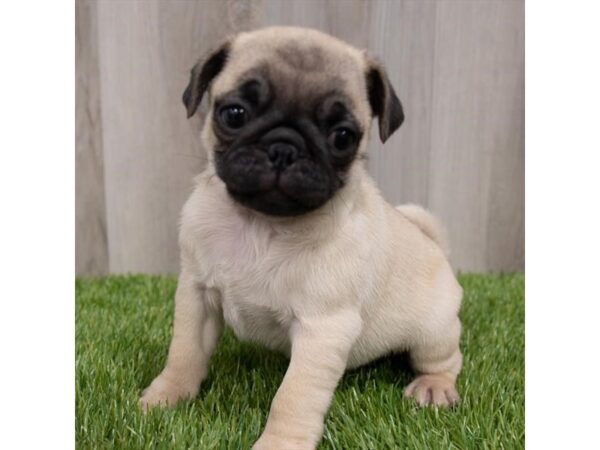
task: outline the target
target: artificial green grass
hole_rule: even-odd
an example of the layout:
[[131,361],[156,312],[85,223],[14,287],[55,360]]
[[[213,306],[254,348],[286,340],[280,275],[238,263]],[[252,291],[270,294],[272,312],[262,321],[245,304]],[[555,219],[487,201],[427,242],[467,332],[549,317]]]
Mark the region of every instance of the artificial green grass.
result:
[[[79,449],[188,449],[249,449],[264,426],[270,403],[288,365],[284,357],[256,345],[239,342],[227,329],[211,361],[210,371],[198,397],[171,410],[153,410],[145,417],[137,407],[138,394],[163,368],[171,332],[173,300],[176,283],[174,278],[146,276],[119,276],[93,280],[79,279],[76,283],[76,442]],[[422,409],[403,397],[402,390],[412,378],[405,356],[390,357],[345,374],[338,387],[329,413],[320,449],[516,449],[524,447],[524,275],[463,275],[459,277],[465,291],[462,310],[464,367],[457,384],[463,402],[453,410]]]

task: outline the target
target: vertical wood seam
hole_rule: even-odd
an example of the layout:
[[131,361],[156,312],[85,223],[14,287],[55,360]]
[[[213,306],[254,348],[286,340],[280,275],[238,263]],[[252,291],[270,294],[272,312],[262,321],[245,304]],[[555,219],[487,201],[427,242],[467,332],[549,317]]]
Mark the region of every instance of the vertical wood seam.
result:
[[[435,100],[435,63],[438,49],[437,40],[437,21],[439,0],[436,0],[435,7],[433,10],[434,15],[433,20],[434,27],[433,28],[433,50],[431,58],[430,89],[429,116],[429,126],[427,167],[427,182],[426,187],[427,191],[424,196],[427,200],[427,205],[424,205],[428,208],[432,202],[430,197],[432,176],[431,175],[431,161],[433,153],[432,151],[433,143],[433,108]],[[452,244],[450,241],[450,248],[452,248]]]

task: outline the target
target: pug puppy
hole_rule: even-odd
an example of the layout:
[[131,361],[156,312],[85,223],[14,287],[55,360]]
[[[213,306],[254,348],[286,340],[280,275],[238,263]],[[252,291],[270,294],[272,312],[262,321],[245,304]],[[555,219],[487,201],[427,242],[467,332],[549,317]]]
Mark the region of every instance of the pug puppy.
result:
[[414,205],[393,208],[382,197],[365,169],[364,159],[372,118],[377,117],[380,139],[385,142],[404,120],[403,110],[383,67],[365,53],[335,38],[314,30],[290,27],[273,27],[236,35],[194,67],[183,98],[189,118],[196,112],[205,92],[209,93],[208,113],[201,136],[210,158],[206,170],[197,177],[195,190],[183,208],[180,232],[181,272],[175,297],[174,331],[165,368],[142,394],[140,406],[169,405],[196,396],[225,321],[239,338],[257,342],[291,356],[289,366],[271,405],[266,426],[253,449],[313,449],[318,445],[334,390],[345,370],[357,367],[390,353],[408,351],[417,376],[404,392],[422,405],[452,406],[460,399],[454,384],[461,367],[459,307],[463,293],[449,264],[444,230],[430,213]]

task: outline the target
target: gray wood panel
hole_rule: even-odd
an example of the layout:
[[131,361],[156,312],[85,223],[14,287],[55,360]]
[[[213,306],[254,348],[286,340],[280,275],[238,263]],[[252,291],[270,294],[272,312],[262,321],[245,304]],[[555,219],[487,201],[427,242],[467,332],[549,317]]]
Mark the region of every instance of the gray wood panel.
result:
[[[504,0],[476,2],[464,1],[437,2],[434,65],[433,100],[431,108],[431,149],[429,179],[429,206],[447,224],[452,242],[452,260],[455,266],[465,271],[490,269],[489,261],[496,258],[487,251],[518,244],[509,243],[501,223],[495,222],[493,232],[489,228],[491,214],[498,215],[491,206],[506,207],[490,203],[490,197],[501,200],[495,193],[502,186],[510,190],[510,201],[518,204],[523,198],[523,184],[508,186],[514,175],[508,172],[512,161],[522,157],[522,142],[518,137],[524,131],[516,122],[523,119],[523,91],[519,84],[523,78],[522,33],[521,2]],[[524,263],[515,259],[505,266],[495,265],[495,269],[522,269]]]
[[101,119],[100,118],[100,92],[98,60],[98,36],[95,10],[96,6],[95,2],[88,0],[77,0],[76,5],[76,127],[75,161],[76,173],[75,179],[76,193],[76,271],[77,275],[103,275],[109,272],[106,226],[106,212],[104,192],[104,174]]
[[494,147],[491,161],[490,188],[488,197],[487,228],[487,246],[485,268],[492,271],[513,270],[524,270],[525,222],[525,153],[525,116],[524,103],[525,93],[524,66],[525,62],[524,45],[524,4],[520,1],[514,1],[500,9],[495,31],[496,36],[502,36],[503,44],[497,46],[496,57],[496,67],[493,73],[494,88],[498,93],[493,105],[487,107],[494,111],[496,127],[491,135]]
[[78,103],[77,204],[77,243],[78,273],[97,273],[96,266],[115,272],[176,272],[178,268],[177,229],[178,214],[191,188],[193,176],[205,165],[204,153],[199,144],[199,130],[205,111],[203,104],[199,115],[188,122],[180,98],[193,62],[229,34],[269,24],[301,25],[321,29],[366,49],[383,62],[404,106],[407,119],[397,134],[382,146],[374,129],[370,137],[369,169],[387,199],[393,203],[417,202],[431,208],[449,228],[455,266],[461,270],[521,270],[524,266],[524,155],[523,2],[519,0],[371,0],[337,0],[115,1],[85,2],[88,17],[97,15],[97,31],[89,17],[78,18],[77,49],[93,47],[97,37],[98,53],[78,51],[78,91],[84,99],[91,83],[101,106],[101,117],[92,118]]

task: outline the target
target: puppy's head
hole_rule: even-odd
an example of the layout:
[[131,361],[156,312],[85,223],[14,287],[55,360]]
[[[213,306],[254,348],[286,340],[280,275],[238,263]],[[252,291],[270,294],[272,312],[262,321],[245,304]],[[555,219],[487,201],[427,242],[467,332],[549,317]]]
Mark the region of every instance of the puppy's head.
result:
[[378,117],[380,138],[384,142],[403,122],[402,107],[383,69],[362,52],[328,35],[314,30],[288,27],[273,27],[241,34],[223,44],[192,69],[191,79],[182,97],[189,117],[195,113],[205,92],[210,91],[209,115],[203,130],[204,143],[212,154],[210,159],[232,198],[245,206],[269,215],[290,216],[306,213],[323,205],[343,187],[356,157],[364,152],[372,117]]

